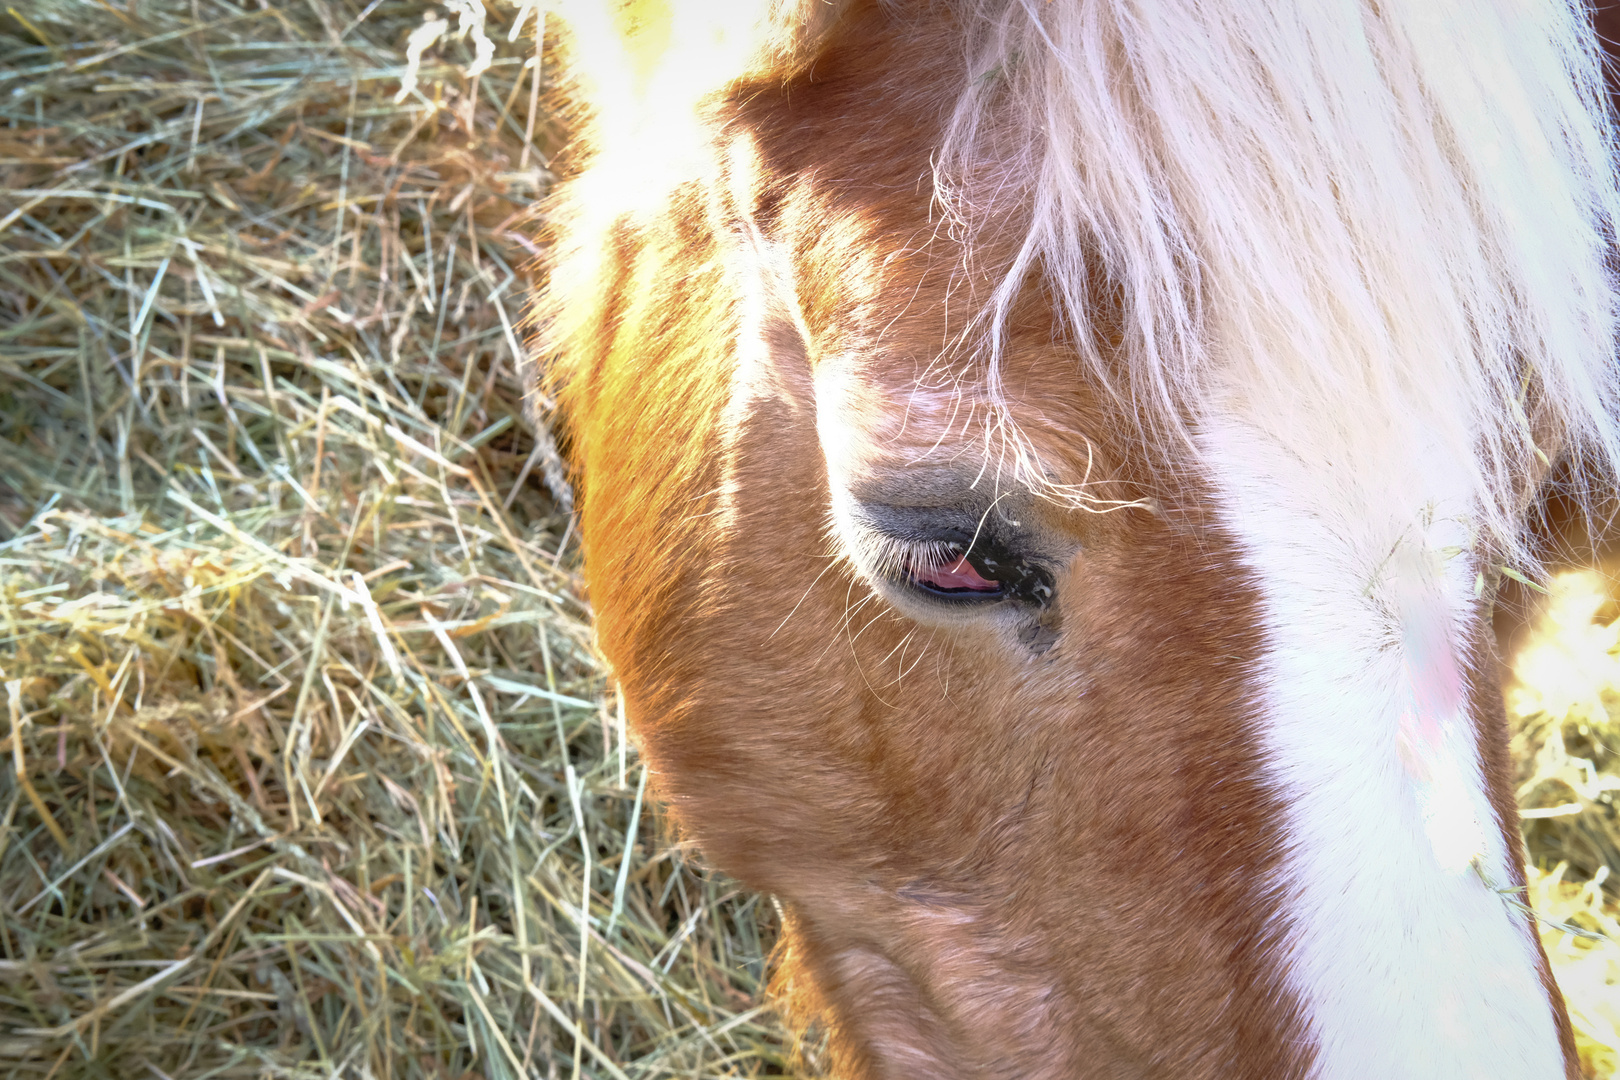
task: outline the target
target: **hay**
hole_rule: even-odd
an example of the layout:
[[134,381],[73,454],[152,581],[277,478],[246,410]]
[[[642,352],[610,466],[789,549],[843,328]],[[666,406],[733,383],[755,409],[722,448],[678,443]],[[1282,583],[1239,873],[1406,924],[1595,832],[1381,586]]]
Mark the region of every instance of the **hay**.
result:
[[1620,864],[1620,621],[1607,591],[1619,584],[1588,572],[1571,572],[1556,578],[1537,632],[1515,660],[1516,682],[1507,695],[1529,860],[1530,902],[1544,917],[1541,939],[1569,1004],[1585,1071],[1592,1077],[1620,1076],[1620,905],[1613,873]]
[[556,135],[536,106],[532,40],[490,14],[487,70],[470,78],[478,36],[425,43],[416,85],[398,104],[410,36],[434,14],[422,3],[29,0],[0,12],[0,663],[8,714],[0,775],[0,1072],[9,1077],[556,1077],[752,1076],[780,1071],[784,1044],[758,999],[773,914],[663,841],[592,646],[565,515],[535,480],[548,464],[524,421],[514,369],[529,247],[520,231]]
[[[540,111],[529,33],[510,40],[514,11],[491,6],[483,45],[471,3],[442,15],[425,3],[32,0],[0,12],[0,666],[7,720],[0,773],[0,1072],[16,1078],[757,1076],[787,1071],[787,1041],[759,997],[775,915],[662,839],[639,764],[591,647],[567,517],[534,478],[556,466],[524,421],[514,371],[528,244],[521,228],[559,134]],[[1579,810],[1531,820],[1532,901],[1560,923],[1614,933],[1615,807],[1592,776],[1616,776],[1614,729],[1591,709],[1545,696],[1517,703],[1525,805]],[[1610,1075],[1620,1058],[1615,947],[1547,926],[1545,938],[1571,1002],[1591,1075]],[[1600,672],[1596,701],[1616,707],[1615,679]]]

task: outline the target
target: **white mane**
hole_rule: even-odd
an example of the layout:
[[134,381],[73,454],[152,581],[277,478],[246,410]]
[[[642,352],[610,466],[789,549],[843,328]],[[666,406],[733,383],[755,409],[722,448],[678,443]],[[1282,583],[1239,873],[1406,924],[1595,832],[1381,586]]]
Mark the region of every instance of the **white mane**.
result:
[[[1121,304],[1130,384],[1113,388],[1134,398],[1156,436],[1180,440],[1195,429],[1210,396],[1239,387],[1282,418],[1312,401],[1346,413],[1395,411],[1423,416],[1438,443],[1469,446],[1481,498],[1476,525],[1512,548],[1533,458],[1569,452],[1597,465],[1620,460],[1613,277],[1608,264],[1618,210],[1610,128],[1594,35],[1580,1],[1542,4],[1411,0],[1295,4],[1248,0],[987,0],[973,13],[967,89],[956,106],[941,155],[940,193],[969,236],[1001,217],[1028,215],[1027,233],[987,312],[991,390],[996,394],[1001,321],[1031,270],[1049,281],[1082,355],[1104,381],[1111,371],[1089,327],[1099,302]],[[1095,295],[1099,263],[1112,296]]]

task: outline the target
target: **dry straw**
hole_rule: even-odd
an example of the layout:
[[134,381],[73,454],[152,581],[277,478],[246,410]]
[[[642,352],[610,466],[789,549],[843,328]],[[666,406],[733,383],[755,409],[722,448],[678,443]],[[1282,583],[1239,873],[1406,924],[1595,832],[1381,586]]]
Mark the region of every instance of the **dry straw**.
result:
[[[524,221],[559,135],[543,113],[532,29],[510,41],[514,10],[463,4],[158,0],[29,0],[0,12],[0,713],[0,1076],[21,1078],[754,1076],[781,1070],[784,1042],[758,999],[772,913],[664,841],[592,647],[568,520],[536,481],[548,463],[527,428],[515,375],[530,253]],[[416,33],[419,69],[404,95],[412,33],[438,20],[436,33]]]
[[1516,684],[1509,689],[1508,699],[1526,840],[1531,857],[1529,902],[1541,915],[1542,940],[1570,1008],[1585,1072],[1592,1077],[1620,1076],[1620,910],[1613,873],[1620,867],[1620,620],[1620,608],[1608,595],[1616,585],[1589,572],[1558,576],[1536,630],[1515,661]]
[[[4,689],[0,782],[0,1076],[20,1078],[427,1078],[757,1076],[788,1070],[788,1042],[760,999],[773,908],[701,869],[663,837],[591,640],[567,517],[534,479],[557,464],[524,421],[515,370],[530,244],[524,226],[560,134],[542,112],[544,68],[533,63],[535,12],[458,0],[440,11],[413,0],[32,0],[0,11],[0,674]],[[1566,925],[1615,931],[1602,866],[1616,866],[1616,729],[1600,709],[1620,701],[1602,680],[1580,707],[1527,699],[1520,714],[1526,805],[1559,812],[1533,820],[1534,902]],[[1620,1063],[1615,947],[1549,927],[1546,939],[1570,994],[1593,1076]]]

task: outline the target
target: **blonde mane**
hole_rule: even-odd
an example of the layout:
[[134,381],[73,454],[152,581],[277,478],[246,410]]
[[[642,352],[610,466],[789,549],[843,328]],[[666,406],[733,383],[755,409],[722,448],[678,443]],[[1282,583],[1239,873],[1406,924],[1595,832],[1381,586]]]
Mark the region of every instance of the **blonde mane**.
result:
[[[1618,459],[1620,406],[1614,362],[1615,300],[1610,260],[1617,212],[1612,133],[1595,37],[1581,3],[1538,5],[1420,0],[1294,5],[1235,0],[1174,4],[1145,0],[997,0],[972,7],[967,79],[940,154],[939,195],[967,237],[1012,213],[1028,226],[982,320],[991,389],[997,395],[1002,323],[1023,283],[1038,270],[1056,297],[1076,347],[1099,379],[1133,399],[1155,437],[1185,445],[1213,396],[1245,394],[1251,412],[1417,414],[1439,444],[1468,447],[1480,496],[1476,528],[1514,550],[1530,477],[1561,452],[1600,469]],[[1094,314],[1108,304],[1124,335],[1126,380],[1098,345]]]

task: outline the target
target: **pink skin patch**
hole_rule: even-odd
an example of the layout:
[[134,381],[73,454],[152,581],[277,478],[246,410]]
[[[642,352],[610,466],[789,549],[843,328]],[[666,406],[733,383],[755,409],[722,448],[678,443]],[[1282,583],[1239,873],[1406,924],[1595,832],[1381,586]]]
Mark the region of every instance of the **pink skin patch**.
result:
[[1396,746],[1400,760],[1415,784],[1413,794],[1440,867],[1456,873],[1473,864],[1487,851],[1481,806],[1470,794],[1472,766],[1466,733],[1466,684],[1443,596],[1422,594],[1415,589],[1405,598],[1403,626],[1405,660],[1411,696],[1400,717]]
[[912,578],[920,584],[939,590],[995,592],[999,590],[1000,584],[982,577],[965,557],[961,556],[953,563],[938,567],[914,566],[911,571]]
[[1406,665],[1413,693],[1412,707],[1404,711],[1401,720],[1401,751],[1408,771],[1421,781],[1429,778],[1429,762],[1439,751],[1443,738],[1442,726],[1462,710],[1464,686],[1444,609],[1436,599],[1409,603],[1404,618]]

